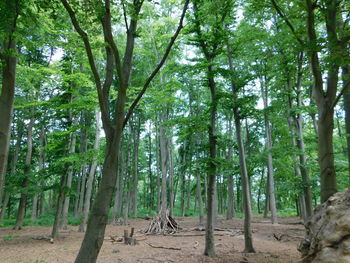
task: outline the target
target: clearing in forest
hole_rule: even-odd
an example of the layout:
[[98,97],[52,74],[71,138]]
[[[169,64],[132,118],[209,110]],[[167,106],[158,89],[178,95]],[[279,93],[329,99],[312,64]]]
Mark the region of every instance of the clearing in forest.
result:
[[[142,219],[129,219],[129,226],[115,225],[109,225],[106,231],[105,240],[98,259],[98,263],[115,262],[123,262],[127,263],[140,262],[148,263],[155,262],[220,262],[255,263],[293,263],[300,259],[300,254],[297,250],[298,243],[304,237],[304,228],[299,218],[293,217],[279,218],[280,224],[275,226],[271,225],[270,220],[260,217],[254,217],[252,226],[254,238],[254,243],[257,253],[253,254],[241,253],[244,247],[243,226],[243,220],[236,218],[232,220],[219,219],[216,227],[215,238],[217,258],[210,258],[203,256],[205,233],[198,224],[198,218],[190,217],[183,218],[177,217],[176,219],[182,230],[176,234],[167,236],[159,235],[143,235],[139,230],[146,228],[150,221]],[[69,225],[68,230],[62,231],[59,239],[53,245],[45,239],[50,233],[51,227],[28,226],[21,231],[15,231],[9,228],[0,228],[0,254],[2,263],[40,263],[51,263],[55,262],[64,263],[73,263],[78,252],[84,234],[78,232],[78,227]],[[135,228],[135,238],[139,241],[136,246],[125,245],[121,242],[111,242],[122,237],[125,229],[130,230],[131,226]]]

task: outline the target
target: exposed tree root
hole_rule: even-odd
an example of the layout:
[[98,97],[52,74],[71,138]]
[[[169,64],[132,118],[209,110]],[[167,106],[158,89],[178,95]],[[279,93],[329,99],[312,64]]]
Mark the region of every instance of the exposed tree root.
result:
[[179,229],[179,227],[177,223],[169,214],[169,210],[164,211],[160,210],[157,216],[153,218],[149,225],[144,231],[145,234],[171,234],[176,233]]

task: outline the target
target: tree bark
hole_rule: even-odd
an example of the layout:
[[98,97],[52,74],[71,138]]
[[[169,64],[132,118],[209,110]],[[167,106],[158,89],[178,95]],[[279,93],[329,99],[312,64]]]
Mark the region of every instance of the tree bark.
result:
[[[86,178],[88,166],[87,164],[83,164],[81,167],[81,175],[79,191],[79,196],[78,207],[76,217],[80,217],[82,214],[84,205],[84,201],[86,185]],[[80,121],[80,126],[82,127],[80,130],[80,153],[82,154],[86,153],[87,149],[87,132],[86,128],[88,127],[87,122],[87,114],[84,110],[81,114]]]
[[[62,213],[62,220],[60,226],[61,229],[67,229],[68,221],[68,216],[70,200],[70,195],[72,183],[73,173],[74,168],[73,167],[73,163],[70,163],[67,170],[66,186],[68,190],[68,192],[65,196]],[[75,131],[70,134],[69,145],[68,155],[70,155],[75,153],[76,141],[76,133]],[[77,124],[77,119],[74,119],[74,117],[72,117],[73,124],[72,124],[74,128]]]
[[30,177],[31,167],[32,158],[33,142],[33,128],[35,121],[35,116],[34,118],[35,110],[34,106],[32,106],[30,110],[30,115],[31,117],[28,125],[27,132],[28,130],[27,141],[27,149],[24,170],[24,178],[22,184],[22,191],[20,200],[18,210],[16,221],[14,228],[14,230],[20,230],[23,226],[24,219],[25,215],[26,206],[28,195],[28,191],[27,187],[29,186],[30,180],[29,175]]
[[268,117],[267,108],[268,110],[268,92],[267,87],[263,87],[267,84],[262,81],[261,83],[261,87],[264,106],[264,110],[265,130],[266,140],[267,160],[267,164],[269,176],[268,178],[269,190],[269,197],[271,214],[271,218],[272,224],[278,224],[277,219],[276,203],[275,196],[275,191],[274,174],[273,165],[272,152],[271,154],[272,148],[272,139],[270,127],[270,123]]
[[[228,193],[227,212],[226,219],[229,220],[231,220],[234,216],[234,185],[233,172],[230,172],[230,174],[228,174]],[[228,162],[232,163],[233,155],[233,145],[231,142],[228,147],[228,149],[227,158]],[[228,127],[229,133],[228,135],[231,140],[233,139],[232,124],[232,116],[229,121]]]
[[[45,140],[45,129],[43,125],[40,132],[39,141],[39,145],[40,145],[38,162],[39,174],[44,168],[45,156],[44,152]],[[39,194],[37,193],[35,193],[33,198],[32,209],[31,219],[34,220],[37,218],[38,202],[39,198]],[[39,178],[40,183],[42,182],[41,178],[40,180]]]
[[[15,175],[18,161],[19,154],[21,146],[23,134],[23,123],[19,122],[18,124],[17,139],[15,147],[15,151],[13,157],[11,169],[10,176],[14,176]],[[8,204],[10,197],[10,193],[11,192],[7,191],[3,202],[1,211],[0,215],[0,219],[1,221],[4,217],[6,208]]]
[[159,134],[160,140],[161,165],[162,180],[161,187],[161,216],[162,220],[166,220],[167,198],[167,185],[168,163],[169,159],[168,146],[168,141],[166,128],[164,124],[167,120],[167,114],[166,109],[165,111],[161,113],[161,122],[159,130],[160,130]]
[[[251,208],[251,192],[245,157],[245,152],[242,135],[241,134],[241,124],[240,115],[237,103],[238,93],[238,88],[233,78],[231,78],[231,85],[232,93],[234,98],[233,100],[234,104],[233,111],[234,122],[235,124],[236,140],[238,145],[239,157],[240,171],[242,187],[243,196],[244,218],[244,232],[245,244],[244,253],[255,253],[255,250],[253,246],[253,240],[251,226],[251,219],[252,215]],[[232,51],[229,43],[227,46],[229,66],[230,70],[234,72],[232,57]]]
[[5,184],[5,179],[8,157],[10,134],[10,129],[12,121],[13,108],[15,88],[16,76],[17,57],[14,54],[16,50],[16,42],[14,37],[14,33],[16,29],[19,12],[19,0],[12,1],[5,1],[5,7],[4,9],[6,13],[0,12],[4,17],[7,24],[5,26],[5,33],[6,35],[4,43],[4,50],[0,51],[2,66],[2,86],[0,96],[0,107],[1,111],[0,118],[0,206],[2,202],[3,189]]
[[134,146],[133,153],[134,155],[133,160],[134,164],[133,171],[133,177],[132,181],[133,181],[131,192],[132,198],[132,213],[134,217],[137,217],[137,203],[138,183],[138,163],[139,149],[140,135],[141,121],[141,117],[139,116],[136,120],[137,124],[136,125],[136,129],[133,133],[134,139]]
[[237,107],[234,110],[234,115],[236,135],[237,142],[239,151],[240,169],[242,180],[243,199],[244,213],[244,228],[245,244],[244,253],[254,253],[255,251],[253,246],[253,242],[251,226],[251,216],[252,218],[251,209],[250,191],[248,175],[246,166],[245,157],[244,146],[241,134],[241,125],[239,117],[239,113]]
[[95,113],[96,127],[95,139],[93,148],[95,152],[92,164],[91,165],[88,178],[87,177],[86,189],[84,205],[82,221],[79,227],[79,232],[85,232],[88,216],[90,209],[90,202],[92,194],[92,188],[95,174],[98,162],[97,160],[99,147],[100,133],[100,114],[96,109]]
[[[316,102],[318,111],[318,160],[320,168],[321,196],[321,202],[324,202],[337,191],[336,173],[334,165],[333,140],[334,112],[334,107],[336,104],[336,94],[337,90],[339,65],[336,59],[339,53],[339,42],[337,36],[336,28],[338,16],[338,8],[334,0],[327,2],[325,6],[325,14],[327,45],[328,52],[331,60],[327,74],[326,93],[323,88],[323,78],[317,48],[309,48],[308,51],[314,82],[313,89],[313,96]],[[307,16],[307,28],[308,42],[316,46],[318,41],[316,33],[315,16],[314,12],[315,8],[314,4],[312,0],[305,0]]]
[[348,159],[349,179],[349,185],[350,183],[350,65],[346,66],[342,67],[342,77],[344,93],[343,96],[344,105],[345,117],[346,139],[347,143],[347,153]]

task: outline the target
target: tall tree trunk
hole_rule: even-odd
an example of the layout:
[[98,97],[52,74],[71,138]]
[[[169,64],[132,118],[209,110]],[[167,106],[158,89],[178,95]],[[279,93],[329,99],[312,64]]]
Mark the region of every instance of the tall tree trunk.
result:
[[[338,80],[339,63],[335,58],[339,56],[339,42],[337,38],[336,27],[338,16],[338,5],[332,0],[325,3],[325,14],[327,45],[328,52],[331,60],[327,74],[326,93],[323,87],[323,75],[319,61],[318,48],[309,48],[308,51],[313,78],[313,95],[317,104],[318,114],[318,160],[320,168],[321,194],[321,202],[324,202],[337,191],[336,173],[334,163],[333,143],[334,107],[337,103],[336,96]],[[307,28],[308,42],[317,44],[318,40],[316,33],[315,16],[314,12],[315,8],[312,0],[305,0],[307,16]]]
[[5,194],[4,200],[2,205],[2,209],[0,213],[0,221],[3,220],[5,215],[6,209],[8,205],[10,198],[10,193],[8,190]]
[[[231,220],[234,216],[234,186],[233,171],[230,171],[228,175],[228,195],[227,212],[226,219]],[[233,155],[233,145],[230,141],[230,143],[228,147],[227,159],[230,164],[232,163]],[[234,139],[233,138],[232,125],[232,116],[229,121],[228,126],[229,133],[228,135],[230,140]]]
[[[207,69],[207,74],[208,86],[210,90],[211,98],[210,115],[210,119],[208,127],[209,145],[209,157],[210,159],[207,172],[209,181],[208,180],[207,214],[206,234],[205,243],[205,249],[204,254],[211,257],[215,256],[214,241],[214,232],[213,226],[215,213],[215,205],[216,183],[216,174],[217,170],[216,159],[217,144],[216,135],[217,96],[216,84],[214,78],[213,66],[209,65]],[[213,62],[213,58],[208,57],[207,60],[211,63]]]
[[19,230],[22,228],[24,220],[27,200],[28,196],[28,191],[27,187],[29,186],[30,180],[29,175],[30,177],[31,167],[32,158],[33,142],[33,128],[35,121],[35,116],[34,118],[35,110],[34,106],[32,106],[30,110],[30,115],[31,117],[29,122],[27,132],[28,130],[27,141],[27,149],[24,170],[24,178],[22,184],[22,191],[20,200],[18,210],[16,221],[14,228],[15,230]]
[[249,253],[254,253],[255,251],[253,246],[253,242],[251,226],[251,216],[252,218],[251,210],[250,189],[248,176],[245,159],[245,155],[243,142],[241,134],[241,125],[239,117],[238,109],[236,107],[234,110],[235,129],[236,131],[236,137],[238,145],[239,153],[240,165],[240,169],[242,180],[243,199],[244,213],[245,217],[244,218],[244,227],[245,243],[245,247],[244,252]]
[[168,164],[169,158],[168,147],[168,143],[167,132],[165,127],[164,124],[167,119],[167,112],[162,112],[161,115],[161,120],[159,136],[160,138],[160,142],[161,164],[162,180],[161,193],[161,218],[165,220],[166,219],[167,199],[167,184]]
[[[199,223],[202,224],[204,223],[204,213],[202,195],[200,170],[199,167],[199,153],[197,150],[196,157],[196,163],[197,167],[196,172],[196,193],[198,202],[199,210]],[[199,140],[197,140],[197,145],[199,144]]]
[[149,206],[150,210],[153,210],[154,208],[154,185],[152,169],[152,140],[151,133],[152,129],[151,122],[150,123],[148,137],[148,166],[149,184],[150,189]]
[[89,174],[86,185],[86,189],[84,205],[82,221],[79,227],[79,232],[85,232],[88,216],[90,209],[90,202],[92,194],[92,188],[95,174],[98,162],[97,161],[98,152],[99,148],[100,132],[100,114],[96,109],[95,113],[96,127],[95,139],[93,148],[95,152],[93,161],[90,168]]
[[[72,183],[73,173],[74,168],[73,167],[73,163],[69,164],[67,172],[66,185],[68,192],[65,196],[62,213],[62,219],[60,227],[62,229],[67,229],[68,221],[68,215],[70,203],[70,195]],[[76,133],[75,131],[70,134],[69,147],[68,155],[69,154],[70,155],[75,153],[76,141]],[[76,123],[77,119],[73,119],[73,127],[74,127],[78,124]]]
[[62,214],[64,198],[64,187],[66,184],[66,174],[62,174],[64,175],[61,175],[59,192],[58,195],[57,202],[57,206],[55,215],[54,222],[51,233],[51,237],[53,240],[59,237],[59,231],[60,219]]
[[[245,152],[242,135],[241,134],[241,124],[239,112],[238,105],[234,105],[233,112],[234,121],[235,125],[236,139],[238,145],[239,157],[240,171],[242,187],[243,196],[244,224],[244,229],[245,245],[244,252],[249,253],[254,253],[255,251],[253,246],[253,242],[251,226],[251,219],[252,215],[251,208],[251,194],[245,156]],[[234,97],[234,104],[238,103],[237,102],[238,94],[238,89],[233,78],[231,78],[231,85],[232,93]],[[229,67],[232,72],[234,72],[232,57],[232,52],[231,47],[228,43],[227,47]]]
[[272,224],[277,224],[277,213],[276,208],[275,191],[274,174],[273,165],[272,152],[271,154],[272,148],[272,139],[270,127],[270,123],[268,117],[267,111],[268,105],[268,89],[269,88],[265,87],[266,83],[262,81],[261,83],[261,87],[264,106],[264,110],[265,130],[266,138],[267,160],[267,164],[269,176],[268,178],[269,190],[269,197],[271,214],[271,218]]
[[0,107],[1,111],[0,118],[0,206],[2,203],[2,197],[8,160],[8,156],[10,135],[10,131],[12,119],[16,76],[17,56],[13,55],[16,50],[16,42],[14,38],[14,33],[16,29],[19,12],[19,0],[12,1],[5,1],[5,8],[0,12],[5,22],[4,25],[5,41],[0,44],[4,44],[4,51],[0,50],[0,57],[2,64],[2,86],[0,96]]
[[174,163],[172,138],[170,138],[172,137],[168,138],[168,143],[169,163],[169,193],[169,215],[172,216],[173,216],[174,204],[175,197],[174,184]]
[[137,203],[138,183],[138,161],[139,151],[140,133],[141,123],[141,119],[140,115],[137,119],[136,129],[133,133],[134,139],[134,147],[133,151],[134,155],[133,160],[134,164],[133,171],[133,182],[131,191],[132,199],[132,205],[133,213],[132,213],[134,217],[137,217]]
[[344,93],[343,96],[344,103],[345,119],[346,136],[347,144],[348,165],[349,173],[349,185],[350,183],[350,64],[346,66],[342,67],[342,76]]
[[[44,168],[45,156],[44,152],[45,140],[45,129],[43,125],[40,132],[39,141],[39,145],[40,145],[38,162],[39,174],[41,173]],[[33,198],[32,209],[31,219],[34,220],[37,218],[38,203],[39,195],[38,193],[35,193]],[[41,185],[41,183],[42,181],[40,177],[39,181]]]
[[155,127],[156,125],[156,153],[157,171],[157,178],[156,182],[157,186],[157,209],[158,211],[161,207],[161,187],[160,182],[161,174],[160,170],[161,165],[160,150],[159,129],[159,125],[156,120]]
[[[80,217],[82,215],[84,203],[84,199],[86,186],[86,178],[88,166],[87,164],[82,164],[81,169],[81,175],[80,184],[79,191],[80,189],[79,196],[79,200],[77,212],[76,217]],[[88,118],[87,114],[84,110],[81,114],[80,121],[80,126],[82,127],[80,130],[80,153],[82,154],[86,153],[87,149],[87,130],[86,130],[88,126],[87,119]]]
[[122,150],[121,150],[119,154],[120,158],[119,172],[120,176],[119,175],[116,181],[116,187],[114,201],[112,213],[112,218],[111,220],[112,224],[116,224],[118,220],[117,219],[121,216],[122,204],[123,183],[124,165],[124,155],[125,155]]
[[[23,123],[20,123],[18,124],[17,139],[15,147],[15,151],[13,156],[11,170],[10,175],[11,177],[15,175],[20,151],[23,134]],[[0,219],[1,221],[4,217],[6,208],[10,198],[10,193],[8,190],[5,195],[4,201],[2,207],[0,215]]]

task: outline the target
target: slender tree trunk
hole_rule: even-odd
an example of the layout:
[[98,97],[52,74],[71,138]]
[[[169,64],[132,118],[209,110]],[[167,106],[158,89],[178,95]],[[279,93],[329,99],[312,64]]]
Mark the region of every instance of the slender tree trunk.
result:
[[[238,107],[235,104],[233,110],[234,124],[235,122],[236,140],[238,145],[239,157],[240,171],[242,187],[243,196],[244,224],[244,229],[245,245],[244,252],[249,253],[254,253],[253,240],[251,226],[251,219],[252,215],[251,208],[251,192],[250,188],[246,162],[245,156],[245,152],[242,135],[241,134],[241,124]],[[227,47],[229,64],[230,71],[234,72],[232,57],[232,52],[228,43]],[[238,96],[238,90],[233,79],[231,79],[231,85],[232,93],[234,97],[234,101],[235,103]]]
[[168,113],[164,112],[161,115],[161,120],[162,122],[160,126],[160,131],[159,135],[160,139],[161,164],[162,179],[161,196],[161,216],[164,221],[166,217],[167,201],[167,183],[168,163],[169,159],[168,146],[168,141],[166,129],[164,125],[164,123],[167,119],[167,114]]
[[131,191],[132,196],[132,200],[133,216],[137,218],[137,203],[138,183],[138,164],[139,148],[140,136],[141,120],[139,116],[137,120],[136,130],[133,135],[134,135],[134,148],[133,153],[134,151],[134,155],[133,162],[134,160],[133,175],[133,182]]
[[24,178],[22,184],[22,191],[20,200],[18,210],[16,221],[14,228],[15,230],[19,230],[22,228],[24,220],[27,200],[28,196],[28,191],[27,187],[29,186],[30,180],[29,175],[30,177],[31,167],[32,158],[33,142],[33,128],[35,121],[34,115],[35,113],[35,109],[33,105],[30,110],[31,119],[30,120],[28,125],[27,146],[27,150],[24,169]]
[[245,217],[244,218],[244,227],[245,243],[245,247],[244,252],[249,253],[254,253],[255,251],[253,246],[253,242],[251,226],[251,216],[252,218],[251,209],[250,190],[248,176],[245,159],[245,155],[243,142],[241,134],[241,125],[239,117],[238,109],[236,107],[234,110],[235,129],[236,131],[236,137],[238,145],[239,153],[240,165],[240,169],[242,180],[243,199],[244,213]]
[[175,196],[174,186],[174,164],[172,142],[172,137],[168,138],[168,144],[169,162],[169,203],[169,215],[172,216],[173,216],[174,204],[174,199],[175,201],[174,194]]
[[[77,212],[76,217],[80,217],[82,215],[84,203],[84,199],[86,186],[86,177],[88,165],[84,164],[82,164],[81,169],[81,175],[80,184],[79,191],[80,189],[79,195],[79,199],[78,208]],[[84,154],[87,150],[87,132],[86,127],[88,127],[87,118],[87,112],[83,111],[80,118],[80,126],[82,127],[80,131],[80,153]]]
[[[216,158],[217,149],[216,128],[217,106],[217,97],[216,84],[214,78],[213,68],[210,64],[207,69],[207,74],[208,86],[210,90],[211,97],[210,116],[210,121],[208,126],[209,146],[209,157],[210,159],[207,172],[209,181],[208,182],[207,221],[206,228],[205,249],[204,254],[211,257],[215,257],[214,238],[214,232],[213,226],[215,219],[214,219],[216,212],[215,200],[216,188],[216,175],[217,171]],[[208,62],[212,63],[214,58],[207,57]]]
[[264,112],[265,126],[266,139],[267,159],[267,163],[269,174],[268,180],[269,188],[269,197],[271,213],[271,218],[272,224],[278,224],[277,219],[276,203],[275,196],[275,191],[274,174],[273,165],[272,152],[271,154],[272,148],[272,139],[270,127],[270,123],[268,117],[267,111],[268,105],[268,92],[267,87],[264,87],[266,83],[262,82],[261,83],[261,87],[265,113]]
[[97,161],[98,152],[99,148],[100,132],[100,113],[97,111],[95,111],[96,129],[94,146],[93,148],[95,152],[94,159],[90,168],[89,174],[86,185],[86,189],[84,205],[82,221],[79,227],[79,232],[85,232],[88,216],[90,209],[90,202],[92,194],[92,188],[95,174],[98,162]]
[[160,177],[161,179],[160,170],[161,165],[160,156],[160,149],[159,130],[159,126],[156,120],[156,152],[157,170],[157,181],[156,179],[157,186],[157,210],[161,209],[160,208],[161,202],[161,192]]
[[199,210],[199,224],[203,224],[204,222],[204,213],[202,196],[201,183],[201,179],[199,165],[199,152],[197,152],[196,157],[197,166],[196,173],[196,193],[198,202]]
[[[67,229],[68,221],[68,216],[70,200],[70,193],[72,184],[73,172],[73,165],[71,162],[68,167],[67,173],[66,186],[68,190],[68,194],[65,195],[65,199],[64,201],[62,215],[62,219],[60,227],[62,229]],[[69,149],[68,154],[70,155],[75,153],[76,141],[76,132],[72,132],[70,135],[69,145]],[[73,126],[77,126],[76,119],[74,120],[73,121]]]
[[149,204],[150,211],[154,209],[154,185],[152,169],[152,140],[151,133],[152,129],[151,122],[150,123],[148,137],[148,170],[149,180],[150,194],[149,199],[150,197]]
[[[226,219],[231,220],[234,216],[234,185],[233,172],[229,171],[231,172],[228,175],[228,195],[227,212]],[[231,142],[228,147],[228,149],[227,158],[228,162],[232,163],[233,153],[233,145]],[[229,134],[228,135],[231,140],[233,139],[232,124],[232,118],[230,118],[228,126],[229,130]]]
[[[40,146],[39,153],[38,165],[39,171],[39,175],[44,168],[45,156],[44,152],[45,140],[45,129],[43,125],[40,132],[39,141]],[[34,220],[37,218],[38,202],[39,198],[39,194],[37,193],[35,193],[33,198],[32,209],[31,219]],[[41,185],[42,181],[40,177],[39,180],[39,181]]]
[[8,157],[10,135],[10,131],[12,120],[16,76],[17,56],[13,55],[16,50],[16,42],[14,38],[14,33],[16,29],[16,24],[19,13],[19,0],[14,1],[5,1],[5,13],[1,12],[4,20],[5,41],[0,44],[4,44],[4,57],[1,56],[2,68],[2,86],[0,96],[0,107],[1,111],[0,118],[0,206],[2,203],[2,197],[5,179]]
[[121,216],[122,204],[122,199],[123,185],[122,180],[123,182],[124,166],[124,154],[122,150],[121,149],[119,156],[120,156],[120,160],[119,171],[120,177],[119,175],[116,181],[116,189],[115,193],[113,209],[112,216],[112,221],[111,219],[112,224],[116,224],[117,223],[117,219]]
[[64,198],[64,187],[66,184],[66,174],[65,174],[61,176],[59,192],[57,200],[57,206],[55,216],[54,223],[52,228],[51,237],[53,240],[58,238],[59,234],[59,230],[60,220],[62,214]]

